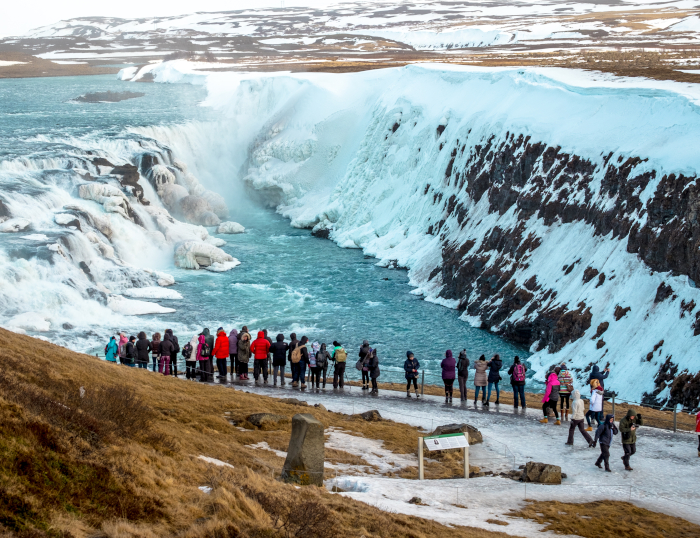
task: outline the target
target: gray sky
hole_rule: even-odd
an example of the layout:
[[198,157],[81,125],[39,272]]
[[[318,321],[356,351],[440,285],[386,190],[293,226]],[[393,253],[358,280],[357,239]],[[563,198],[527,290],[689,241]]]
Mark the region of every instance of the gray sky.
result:
[[0,11],[0,37],[21,35],[34,28],[47,25],[70,18],[90,16],[105,16],[131,18],[175,15],[206,11],[221,11],[251,8],[281,7],[283,2],[285,7],[298,6],[310,6],[319,7],[341,3],[342,0],[258,0],[199,0],[195,2],[188,0],[120,0],[116,2],[98,2],[91,0],[0,0],[2,4]]

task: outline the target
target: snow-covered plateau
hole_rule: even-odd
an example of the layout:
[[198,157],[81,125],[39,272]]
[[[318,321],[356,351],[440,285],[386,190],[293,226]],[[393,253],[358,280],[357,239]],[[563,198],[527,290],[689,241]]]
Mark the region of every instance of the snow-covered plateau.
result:
[[[408,268],[414,292],[431,301],[464,311],[463,319],[531,347],[531,364],[541,378],[551,364],[567,361],[582,382],[593,364],[609,365],[614,372],[605,387],[626,399],[697,405],[698,376],[688,384],[699,368],[698,347],[700,331],[700,236],[697,174],[700,163],[700,91],[691,84],[631,79],[557,69],[481,68],[418,65],[348,74],[270,74],[202,73],[183,60],[145,66],[156,82],[183,82],[205,85],[209,94],[206,104],[220,111],[217,148],[228,145],[240,155],[240,177],[259,197],[290,219],[293,226],[308,228],[346,248],[360,248],[383,264]],[[176,154],[196,146],[204,127],[151,133]],[[190,155],[199,170],[213,157],[205,150]]]

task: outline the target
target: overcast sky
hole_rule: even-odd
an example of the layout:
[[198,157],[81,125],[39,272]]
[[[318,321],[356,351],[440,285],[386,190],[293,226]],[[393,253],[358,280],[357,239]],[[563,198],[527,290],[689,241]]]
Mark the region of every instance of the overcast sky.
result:
[[199,0],[119,0],[115,2],[103,2],[92,0],[0,0],[0,37],[21,35],[32,29],[66,19],[87,16],[106,16],[131,18],[176,15],[204,11],[223,11],[258,7],[305,6],[320,7],[342,3],[342,0]]

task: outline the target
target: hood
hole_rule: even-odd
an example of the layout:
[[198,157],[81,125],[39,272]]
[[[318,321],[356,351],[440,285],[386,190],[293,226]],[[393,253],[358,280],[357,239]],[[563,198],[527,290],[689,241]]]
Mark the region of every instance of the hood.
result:
[[410,358],[414,355],[411,351],[407,351],[406,353],[407,359],[412,359]]
[[320,351],[326,351],[326,344],[324,343],[322,343],[320,349]]
[[467,357],[466,351],[465,350],[461,350],[463,351],[460,351],[459,356],[460,359],[466,359]]
[[124,334],[120,334],[119,344],[121,345],[126,343],[128,340]]
[[290,336],[290,340],[294,341],[298,338],[297,337],[296,333],[291,333]]
[[196,347],[199,341],[199,335],[194,335],[189,342],[190,344],[193,348]]
[[363,342],[363,346],[369,346],[369,344],[368,340],[364,340]]
[[229,334],[229,338],[237,338],[238,334],[238,332],[236,329],[232,329],[230,333]]
[[263,331],[258,331],[257,336],[258,339],[265,339],[265,335]]
[[573,400],[577,400],[580,399],[580,392],[579,390],[575,390],[573,393]]
[[446,353],[445,358],[450,359],[454,358],[453,357],[452,352],[451,350],[447,350]]
[[614,415],[612,414],[607,414],[605,419],[605,423],[609,423],[610,419],[614,419]]
[[276,340],[278,342],[283,342],[284,340],[284,335],[281,333],[277,335]]
[[169,333],[166,332],[164,336],[164,341],[171,341],[171,337]]
[[305,336],[303,336],[300,342],[301,345],[305,345],[308,341],[308,338]]
[[592,367],[592,371],[591,375],[594,375],[599,373],[600,369],[597,365],[595,365]]
[[548,382],[559,384],[558,377],[558,375],[554,372],[550,372],[552,373],[548,374]]
[[205,336],[202,334],[200,334],[198,338],[198,342],[201,344],[204,344],[206,340]]
[[204,328],[201,334],[205,336],[205,337],[210,336],[210,332],[208,328]]
[[631,418],[636,417],[636,416],[635,412],[631,409],[628,409],[627,413],[626,414],[626,418]]
[[110,342],[111,341],[116,341],[116,337],[115,336],[111,336]]
[[172,336],[173,334],[173,333],[172,329],[168,329],[164,332],[167,334],[168,334]]
[[318,342],[313,342],[312,345],[312,349],[314,352],[318,352],[320,350],[320,346]]

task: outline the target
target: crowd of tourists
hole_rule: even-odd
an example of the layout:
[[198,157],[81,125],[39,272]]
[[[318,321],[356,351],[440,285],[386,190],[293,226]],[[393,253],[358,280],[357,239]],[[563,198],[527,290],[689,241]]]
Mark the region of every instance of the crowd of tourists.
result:
[[[286,385],[285,369],[290,366],[292,387],[307,388],[307,379],[312,388],[325,388],[330,370],[334,389],[344,388],[348,353],[340,342],[334,340],[331,346],[291,334],[288,343],[280,332],[273,341],[266,330],[258,331],[255,340],[245,325],[239,330],[233,329],[228,333],[220,326],[213,336],[208,328],[195,335],[182,347],[171,329],[154,333],[149,340],[145,332],[127,338],[124,333],[112,337],[105,348],[106,361],[151,370],[178,377],[177,364],[178,353],[184,358],[186,378],[208,383],[213,381],[215,376],[225,380],[229,371],[233,379],[248,380],[251,359],[255,383],[267,384],[270,376],[275,384]],[[591,449],[599,445],[601,453],[595,465],[610,472],[609,451],[614,436],[621,432],[624,455],[622,459],[626,470],[631,471],[630,458],[636,453],[636,429],[643,424],[643,417],[630,409],[617,427],[611,414],[603,418],[604,384],[610,370],[593,366],[588,381],[590,389],[589,408],[587,412],[579,390],[574,390],[573,377],[566,364],[551,367],[547,376],[545,391],[542,399],[543,423],[547,424],[551,413],[557,426],[571,418],[566,445],[572,445],[577,427]],[[483,407],[488,408],[493,390],[496,395],[495,405],[499,405],[502,361],[498,353],[487,361],[483,354],[474,363],[474,405],[478,402],[480,393]],[[464,348],[455,359],[451,350],[447,350],[441,364],[446,403],[452,402],[454,380],[458,381],[461,401],[466,401],[470,361]],[[377,396],[380,371],[377,349],[365,340],[360,347],[355,367],[361,372],[362,388]],[[514,408],[526,408],[525,389],[527,367],[516,355],[507,372],[513,391]],[[420,363],[411,351],[407,351],[404,365],[407,397],[411,399],[411,386],[419,399],[418,382]],[[700,457],[700,412],[696,428],[699,442],[698,453]],[[597,426],[594,436],[589,435],[593,430],[593,420]]]

